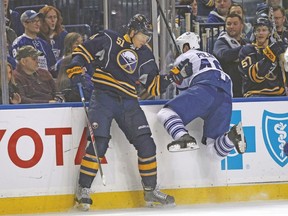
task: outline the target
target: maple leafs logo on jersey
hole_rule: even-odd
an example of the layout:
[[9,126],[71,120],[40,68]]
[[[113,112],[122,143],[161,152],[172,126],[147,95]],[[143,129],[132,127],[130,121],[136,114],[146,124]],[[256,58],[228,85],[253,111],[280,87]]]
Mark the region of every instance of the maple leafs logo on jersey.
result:
[[118,53],[117,58],[118,65],[126,72],[130,74],[133,74],[135,71],[137,67],[138,61],[138,57],[137,53],[132,50],[128,49],[124,49],[126,50],[122,50]]

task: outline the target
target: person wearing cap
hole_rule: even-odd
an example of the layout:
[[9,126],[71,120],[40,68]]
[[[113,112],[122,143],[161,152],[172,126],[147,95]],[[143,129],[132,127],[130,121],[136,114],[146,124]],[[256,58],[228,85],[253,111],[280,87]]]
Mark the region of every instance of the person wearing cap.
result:
[[280,55],[285,52],[284,43],[279,41],[277,42],[271,42],[272,38],[270,37],[272,32],[272,25],[271,23],[265,14],[259,14],[255,19],[253,27],[253,33],[255,38],[252,44],[248,44],[241,49],[239,55],[239,62],[240,60],[239,68],[243,78],[243,97],[253,97],[276,96],[286,96],[285,89],[286,73],[283,73],[279,63]]
[[20,48],[26,45],[30,45],[34,47],[38,50],[43,53],[43,55],[39,57],[38,62],[40,68],[47,70],[53,75],[55,70],[54,68],[56,63],[56,60],[50,45],[44,40],[38,37],[38,33],[40,32],[40,21],[43,17],[42,13],[37,13],[33,10],[26,10],[21,16],[21,18],[20,18],[25,30],[24,34],[20,36],[15,39],[12,45],[12,52],[11,56],[15,58],[17,53]]
[[27,45],[20,48],[19,49],[16,55],[17,65],[15,72],[15,80],[17,84],[19,91],[20,95],[22,99],[21,103],[25,104],[34,103],[49,103],[58,102],[56,95],[56,91],[55,82],[52,77],[50,73],[45,69],[39,68],[38,63],[38,58],[44,54],[30,45]]

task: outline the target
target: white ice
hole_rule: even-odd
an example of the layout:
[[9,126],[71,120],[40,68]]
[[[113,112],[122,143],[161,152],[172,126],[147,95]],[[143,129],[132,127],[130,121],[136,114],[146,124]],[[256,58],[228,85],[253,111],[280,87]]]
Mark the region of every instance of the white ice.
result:
[[80,212],[76,209],[72,209],[68,212],[63,213],[39,214],[33,214],[33,216],[51,216],[55,215],[64,216],[64,215],[81,216],[85,215],[89,216],[93,215],[98,216],[124,216],[128,215],[139,216],[145,215],[146,216],[157,216],[161,215],[176,216],[181,216],[185,215],[194,216],[229,216],[239,216],[255,216],[259,215],[264,216],[268,215],[271,216],[288,216],[288,200],[282,200],[280,201],[266,201],[244,202],[231,203],[219,204],[198,204],[186,206],[178,206],[170,208],[146,208],[128,209],[106,210],[97,211],[95,210],[87,212]]

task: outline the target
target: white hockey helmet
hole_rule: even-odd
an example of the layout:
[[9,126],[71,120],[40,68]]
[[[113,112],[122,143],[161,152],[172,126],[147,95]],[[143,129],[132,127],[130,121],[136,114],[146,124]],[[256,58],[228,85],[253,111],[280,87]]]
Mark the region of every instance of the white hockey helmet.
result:
[[200,39],[199,35],[193,32],[185,32],[176,39],[176,44],[181,52],[182,54],[183,50],[183,46],[188,43],[190,47],[190,49],[200,49]]

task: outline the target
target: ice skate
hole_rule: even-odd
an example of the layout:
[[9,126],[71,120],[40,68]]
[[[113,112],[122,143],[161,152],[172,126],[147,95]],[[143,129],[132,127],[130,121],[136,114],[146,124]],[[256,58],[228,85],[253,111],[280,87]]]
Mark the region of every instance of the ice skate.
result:
[[88,188],[84,188],[79,185],[77,190],[75,198],[76,204],[76,206],[79,210],[84,211],[88,211],[90,209],[90,205],[92,205],[92,199],[90,197],[90,189]]
[[171,206],[171,207],[175,206],[175,201],[174,197],[161,192],[159,189],[154,189],[148,190],[150,189],[145,189],[144,192],[144,199],[146,202],[146,206],[149,207],[153,207],[164,206],[168,207]]
[[247,147],[246,140],[244,136],[244,134],[242,124],[240,121],[238,124],[233,126],[228,133],[228,137],[233,143],[238,153],[241,154],[245,153]]
[[174,141],[167,145],[167,147],[168,151],[172,152],[176,152],[187,151],[196,150],[200,148],[196,142],[195,138],[189,135],[190,134],[185,134],[177,140]]

